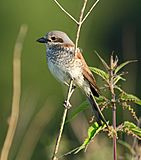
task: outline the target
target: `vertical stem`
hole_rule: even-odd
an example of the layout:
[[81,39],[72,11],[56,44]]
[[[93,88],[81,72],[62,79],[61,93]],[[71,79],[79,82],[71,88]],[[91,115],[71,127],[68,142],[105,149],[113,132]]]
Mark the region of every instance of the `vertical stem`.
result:
[[65,100],[66,104],[65,102],[65,107],[62,120],[61,125],[58,136],[56,140],[56,144],[54,150],[53,157],[52,155],[52,160],[57,160],[58,158],[57,159],[56,155],[58,152],[61,139],[63,131],[66,118],[68,110],[70,106],[70,105],[69,101],[74,90],[73,87],[73,80],[71,80],[70,83],[68,92],[66,102]]
[[1,156],[0,160],[7,160],[8,158],[11,147],[14,137],[18,121],[19,115],[20,100],[21,92],[21,54],[23,46],[23,44],[28,28],[26,25],[22,25],[20,28],[19,34],[18,34],[14,50],[13,61],[13,91],[12,108],[11,115],[8,130],[4,144],[2,149]]
[[114,130],[113,141],[113,154],[114,160],[117,160],[117,151],[116,136],[116,103],[115,105],[116,99],[114,89],[114,70],[113,66],[114,64],[113,55],[111,55],[110,64],[110,86],[111,94],[112,100],[111,98],[113,113],[113,126]]
[[52,160],[57,160],[56,154],[58,153],[60,142],[62,135],[64,127],[66,117],[67,115],[68,110],[67,106],[64,110],[63,116],[62,120],[61,125],[58,136],[56,140],[56,143],[54,151],[52,158]]
[[84,0],[84,2],[83,6],[81,10],[79,21],[78,26],[76,37],[75,46],[75,53],[77,50],[78,44],[80,33],[81,28],[82,24],[83,17],[86,6],[87,2],[87,0]]
[[[113,138],[113,150],[114,160],[118,159],[117,158],[116,152],[117,152],[116,138],[116,106],[114,102],[113,105],[113,127],[115,131]],[[114,100],[115,99],[115,95],[113,95],[112,99]]]

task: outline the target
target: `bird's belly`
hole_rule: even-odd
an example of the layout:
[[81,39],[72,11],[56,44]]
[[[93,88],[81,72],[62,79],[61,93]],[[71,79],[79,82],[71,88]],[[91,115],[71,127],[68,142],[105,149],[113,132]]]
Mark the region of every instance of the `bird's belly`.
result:
[[59,66],[55,64],[50,61],[48,61],[48,66],[51,73],[52,73],[55,78],[63,83],[68,85],[70,80],[70,78],[66,72],[65,72],[63,68],[61,70],[61,66],[60,68]]
[[73,80],[75,85],[80,87],[83,91],[84,92],[86,93],[84,94],[89,94],[90,90],[90,88],[89,84],[84,78],[83,73],[82,75],[82,70],[80,66],[80,64],[76,64],[79,62],[75,62],[73,66],[69,65],[69,67],[65,65],[59,65],[55,64],[50,61],[48,61],[48,66],[50,71],[54,76],[56,79],[67,85],[69,85],[70,81],[71,78]]

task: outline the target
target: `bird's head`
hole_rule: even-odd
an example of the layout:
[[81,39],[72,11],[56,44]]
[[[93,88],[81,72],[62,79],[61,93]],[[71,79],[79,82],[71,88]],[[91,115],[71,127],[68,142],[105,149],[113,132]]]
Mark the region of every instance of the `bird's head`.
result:
[[38,39],[37,42],[41,43],[45,43],[45,44],[47,47],[51,45],[51,46],[54,45],[67,45],[65,44],[74,46],[74,44],[71,40],[67,35],[66,33],[59,31],[51,31],[49,32],[45,35],[45,36]]

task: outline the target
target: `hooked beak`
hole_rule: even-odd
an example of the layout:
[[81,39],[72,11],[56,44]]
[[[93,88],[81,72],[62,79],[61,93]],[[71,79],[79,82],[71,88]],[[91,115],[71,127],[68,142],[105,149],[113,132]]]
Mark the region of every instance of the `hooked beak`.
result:
[[37,42],[42,43],[47,43],[48,40],[44,37],[40,37],[42,38],[37,39]]

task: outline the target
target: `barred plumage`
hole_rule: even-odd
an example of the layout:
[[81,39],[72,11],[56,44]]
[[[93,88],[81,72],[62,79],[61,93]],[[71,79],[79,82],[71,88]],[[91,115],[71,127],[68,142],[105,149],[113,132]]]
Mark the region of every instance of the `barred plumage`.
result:
[[96,119],[99,125],[101,125],[102,121],[107,124],[105,119],[98,106],[94,98],[94,96],[99,96],[98,88],[97,88],[95,79],[94,78],[81,53],[79,49],[78,48],[76,53],[74,52],[75,48],[74,44],[67,35],[66,33],[59,31],[51,31],[46,34],[46,36],[39,39],[37,41],[41,43],[45,43],[47,50],[46,49],[47,62],[50,70],[53,75],[63,83],[67,85],[69,85],[70,80],[72,79],[74,84],[75,85],[80,87],[87,97],[92,106],[94,113]]

